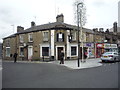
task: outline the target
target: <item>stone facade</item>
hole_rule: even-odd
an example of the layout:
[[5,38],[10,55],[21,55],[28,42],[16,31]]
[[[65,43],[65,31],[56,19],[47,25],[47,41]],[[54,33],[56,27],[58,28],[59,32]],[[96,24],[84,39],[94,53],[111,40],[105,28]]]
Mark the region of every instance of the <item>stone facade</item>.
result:
[[[11,59],[10,54],[14,54],[16,51],[18,54],[18,59],[21,60],[26,60],[30,59],[35,60],[43,60],[44,57],[44,59],[55,60],[59,60],[60,58],[60,51],[63,50],[65,54],[64,60],[65,59],[77,59],[78,57],[78,35],[77,26],[71,25],[64,23],[64,17],[61,13],[61,15],[58,15],[56,19],[56,22],[47,24],[41,25],[36,26],[34,22],[31,23],[31,27],[25,30],[24,29],[23,27],[19,26],[18,28],[18,32],[8,37],[5,37],[3,40],[3,59]],[[104,43],[104,39],[105,40],[109,41],[109,43],[116,43],[118,42],[113,40],[117,40],[117,35],[105,33],[106,32],[100,32],[84,28],[83,29],[83,43],[84,51],[87,50],[90,54],[89,53],[88,57],[95,57],[96,50],[95,47],[96,43]],[[82,49],[80,48],[80,54],[81,54],[80,57],[82,57]],[[80,42],[80,47],[82,46],[82,44]],[[108,37],[112,35],[112,39],[111,37]],[[80,35],[79,39],[81,37]]]

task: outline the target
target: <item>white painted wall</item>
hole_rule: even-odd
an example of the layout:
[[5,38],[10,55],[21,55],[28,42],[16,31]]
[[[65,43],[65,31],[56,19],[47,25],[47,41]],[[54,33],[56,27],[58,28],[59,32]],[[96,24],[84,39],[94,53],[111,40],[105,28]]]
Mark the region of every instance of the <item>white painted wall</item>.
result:
[[70,57],[70,44],[68,40],[68,36],[70,33],[69,29],[68,31],[67,29],[67,57]]
[[55,30],[51,30],[51,56],[52,56],[56,55],[54,53],[54,38]]

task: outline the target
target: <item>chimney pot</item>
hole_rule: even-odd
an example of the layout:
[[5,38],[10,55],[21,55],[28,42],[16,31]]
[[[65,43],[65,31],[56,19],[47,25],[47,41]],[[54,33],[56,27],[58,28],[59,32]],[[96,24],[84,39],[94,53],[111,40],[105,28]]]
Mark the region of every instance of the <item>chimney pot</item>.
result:
[[24,30],[24,27],[18,26],[17,27],[17,32],[20,32]]
[[64,22],[64,15],[62,14],[58,15],[57,14],[56,21],[57,22]]

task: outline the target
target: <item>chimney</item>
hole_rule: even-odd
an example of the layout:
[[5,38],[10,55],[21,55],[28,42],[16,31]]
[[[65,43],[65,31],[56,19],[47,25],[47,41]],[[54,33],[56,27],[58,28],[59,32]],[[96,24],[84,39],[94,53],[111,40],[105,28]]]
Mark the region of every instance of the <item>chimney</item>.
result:
[[20,32],[24,30],[24,27],[18,26],[17,27],[17,32]]
[[113,32],[117,33],[117,22],[114,22],[113,25]]
[[57,22],[64,22],[64,15],[62,14],[58,15],[57,14],[56,21]]
[[98,31],[98,28],[94,28],[93,31],[96,32]]
[[34,27],[35,26],[35,22],[33,20],[31,23],[31,27]]

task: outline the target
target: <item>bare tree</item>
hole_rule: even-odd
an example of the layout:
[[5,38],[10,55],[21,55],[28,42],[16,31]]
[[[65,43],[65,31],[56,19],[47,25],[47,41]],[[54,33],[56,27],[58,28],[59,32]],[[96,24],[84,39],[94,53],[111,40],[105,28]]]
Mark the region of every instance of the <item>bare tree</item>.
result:
[[[86,7],[84,3],[84,0],[75,0],[74,4],[73,5],[74,9],[73,7],[74,13],[74,22],[77,23],[78,23],[78,21],[79,20],[80,23],[81,21],[83,27],[85,25],[87,20],[86,17]],[[78,9],[78,13],[77,10],[77,5],[80,3],[82,3],[82,6],[79,5]],[[79,19],[78,18],[78,14],[79,15]]]
[[[78,27],[78,68],[79,66],[80,51],[80,46],[83,48],[82,49],[82,58],[81,62],[84,61],[85,61],[84,58],[84,53],[83,49],[84,51],[83,46],[84,48],[83,44],[83,40],[84,38],[82,29],[86,22],[86,8],[84,2],[84,0],[76,0],[74,3],[74,12],[75,22],[77,23]],[[80,30],[80,35],[79,36],[79,32]],[[81,46],[80,43],[80,42],[81,40]],[[80,29],[79,28],[80,25]],[[80,40],[79,40],[79,39],[80,39]]]

